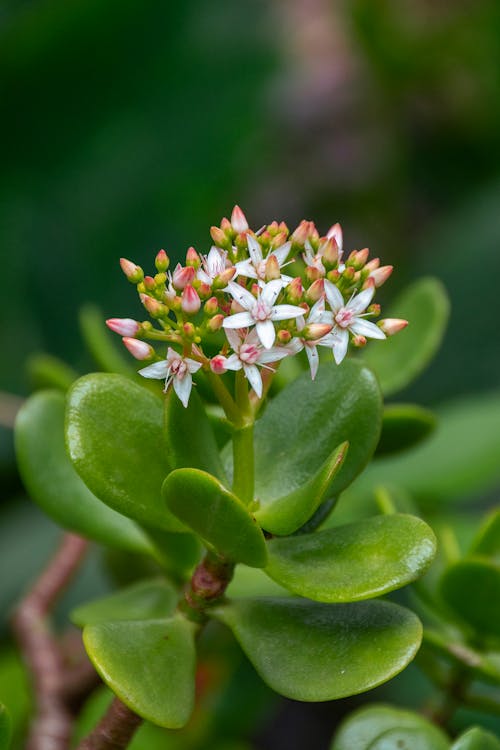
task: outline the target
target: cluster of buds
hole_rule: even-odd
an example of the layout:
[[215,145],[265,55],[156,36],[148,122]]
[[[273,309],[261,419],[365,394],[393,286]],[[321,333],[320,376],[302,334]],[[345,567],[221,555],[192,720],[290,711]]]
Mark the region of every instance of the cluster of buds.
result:
[[[389,319],[373,322],[380,314],[380,306],[372,302],[375,292],[390,276],[393,266],[381,266],[378,258],[369,260],[369,249],[354,250],[344,259],[342,229],[336,223],[321,237],[312,221],[302,221],[292,234],[285,223],[273,222],[255,232],[250,228],[243,212],[236,205],[229,220],[224,218],[219,226],[211,228],[212,246],[206,255],[200,254],[192,247],[188,248],[184,265],[178,263],[171,271],[169,258],[163,249],[155,257],[155,276],[147,276],[139,266],[122,258],[121,267],[128,280],[136,286],[142,305],[153,320],[109,319],[107,326],[122,336],[125,346],[136,359],[151,362],[138,372],[146,378],[165,378],[165,391],[171,383],[183,404],[187,406],[192,384],[192,374],[201,368],[220,377],[229,370],[243,371],[258,399],[263,395],[262,367],[272,373],[281,360],[304,350],[308,359],[312,378],[316,375],[319,361],[318,346],[331,348],[335,363],[340,364],[346,355],[350,343],[356,347],[363,347],[369,338],[383,339],[407,326],[407,320]],[[158,354],[151,342],[167,342],[167,356]]]

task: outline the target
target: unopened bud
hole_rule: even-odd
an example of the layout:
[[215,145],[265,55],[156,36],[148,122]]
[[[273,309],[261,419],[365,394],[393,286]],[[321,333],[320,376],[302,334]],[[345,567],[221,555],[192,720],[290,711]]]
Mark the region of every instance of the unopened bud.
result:
[[378,325],[380,328],[387,336],[391,336],[397,333],[402,330],[408,325],[408,321],[403,319],[398,319],[388,318],[380,321]]
[[210,229],[210,233],[213,241],[214,241],[215,245],[227,249],[230,244],[230,240],[222,229],[216,226],[212,226]]
[[106,319],[106,324],[110,330],[122,336],[129,337],[134,337],[139,331],[141,327],[139,323],[133,319],[127,318],[122,319],[120,318]]
[[349,283],[353,281],[355,278],[356,270],[351,266],[345,268],[341,275],[344,281]]
[[141,295],[140,297],[142,303],[148,312],[153,318],[157,318],[165,313],[165,308],[159,301],[154,298],[147,295]]
[[213,373],[217,375],[222,375],[227,371],[225,366],[226,358],[222,355],[215,355],[210,361],[210,368]]
[[333,325],[325,323],[311,323],[304,328],[300,333],[301,337],[307,340],[311,340],[311,341],[320,339],[327,335],[333,329]]
[[212,291],[212,289],[210,285],[204,282],[201,282],[195,287],[199,295],[201,300],[206,300],[210,295]]
[[231,217],[231,223],[232,227],[237,234],[245,233],[249,228],[249,226],[244,213],[238,205],[235,205],[232,212]]
[[363,268],[366,264],[369,256],[369,248],[363,248],[363,249],[357,252],[357,264],[359,268]]
[[307,266],[305,270],[305,276],[309,282],[313,282],[321,278],[322,274],[318,268],[314,266]]
[[321,244],[320,249],[320,253],[322,257],[323,262],[327,268],[331,268],[337,264],[339,259],[339,249],[337,244],[334,238],[328,238]]
[[167,276],[165,272],[159,272],[154,276],[154,280],[157,287],[162,285],[165,284],[166,280],[167,280]]
[[296,276],[289,284],[286,288],[286,292],[287,300],[292,304],[299,304],[303,297],[304,291],[301,278]]
[[196,331],[195,327],[191,322],[187,322],[183,324],[182,328],[184,337],[189,340],[193,340],[195,339]]
[[173,273],[172,282],[173,285],[176,289],[180,290],[184,289],[188,284],[191,284],[194,279],[196,272],[194,268],[187,266],[188,267],[183,267],[178,263]]
[[373,303],[367,308],[367,312],[371,314],[371,315],[375,317],[379,315],[380,315],[381,310],[381,306],[377,303]]
[[145,289],[150,292],[155,290],[156,286],[154,278],[150,276],[145,276],[143,281]]
[[224,217],[221,222],[220,228],[222,229],[225,234],[229,234],[232,233],[233,229],[230,221],[225,217]]
[[360,348],[366,345],[367,341],[366,337],[358,334],[358,335],[353,336],[352,341],[353,346],[357,348]]
[[159,273],[160,272],[167,272],[169,265],[169,259],[165,251],[166,250],[161,249],[157,254],[155,260],[155,265]]
[[225,316],[222,314],[217,314],[211,318],[207,322],[207,329],[211,332],[215,332],[221,329]]
[[126,276],[128,280],[132,283],[136,284],[143,280],[144,276],[143,271],[141,267],[126,259],[121,257],[120,261],[120,265],[123,272]]
[[232,280],[236,272],[234,265],[225,269],[220,274],[215,277],[213,285],[213,289],[222,289],[227,286],[228,282]]
[[185,314],[196,314],[199,310],[201,306],[201,301],[199,296],[197,292],[190,283],[184,289],[182,293],[181,300],[181,308]]
[[368,262],[365,266],[365,272],[367,269],[370,273],[376,269],[380,266],[380,259],[378,258],[373,258],[372,260]]
[[343,234],[342,229],[339,223],[335,223],[337,224],[332,225],[328,231],[326,235],[328,239],[333,238],[336,242],[340,252],[342,252],[343,244]]
[[138,360],[145,360],[154,357],[155,351],[152,346],[145,342],[134,338],[123,337],[122,341],[130,353]]
[[306,292],[306,298],[309,303],[313,303],[319,300],[324,294],[324,281],[320,278],[313,282]]
[[211,297],[205,302],[204,309],[204,313],[208,316],[212,316],[216,314],[218,310],[218,301],[216,297]]
[[314,225],[312,221],[302,220],[298,226],[294,231],[291,236],[292,243],[301,247],[303,247],[306,241],[310,235],[313,231]]
[[199,255],[193,247],[189,247],[186,254],[186,266],[191,267],[198,269],[201,265],[201,260]]
[[393,265],[386,265],[388,266],[383,266],[371,271],[370,276],[373,280],[376,287],[380,287],[389,278],[392,273],[393,269]]
[[279,343],[283,344],[287,344],[291,341],[292,336],[291,332],[285,329],[282,329],[277,332],[277,339]]
[[[271,248],[275,249],[281,247],[285,244],[287,240],[287,236],[288,236],[286,232],[278,232],[272,239],[270,244]],[[291,242],[290,245],[291,247]]]
[[270,281],[281,277],[280,266],[278,260],[275,255],[271,254],[267,258],[265,266],[265,277],[266,281]]

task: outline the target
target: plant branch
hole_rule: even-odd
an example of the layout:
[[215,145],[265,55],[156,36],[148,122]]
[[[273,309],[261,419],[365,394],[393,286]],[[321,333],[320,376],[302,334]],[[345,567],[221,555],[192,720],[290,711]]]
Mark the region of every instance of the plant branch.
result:
[[78,745],[77,750],[121,750],[127,746],[143,720],[136,714],[115,697],[108,710],[99,723],[89,735]]
[[87,551],[88,541],[72,533],[65,533],[59,548],[31,589],[15,610],[13,618],[13,629],[22,653],[32,676],[36,709],[25,750],[68,750],[73,722],[73,715],[66,701],[66,667],[62,650],[53,634],[49,614],[78,569]]

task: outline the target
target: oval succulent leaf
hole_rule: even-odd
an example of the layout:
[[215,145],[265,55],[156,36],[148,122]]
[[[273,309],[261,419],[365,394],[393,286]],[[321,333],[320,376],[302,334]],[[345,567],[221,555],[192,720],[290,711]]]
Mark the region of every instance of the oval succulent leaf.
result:
[[87,487],[75,470],[66,450],[64,439],[65,397],[60,391],[42,391],[30,397],[19,412],[16,422],[15,437],[18,464],[23,481],[31,497],[52,519],[65,528],[81,534],[101,543],[138,552],[151,553],[151,546],[146,536],[134,522],[102,503]]
[[69,453],[77,472],[95,495],[113,509],[140,522],[172,531],[185,531],[184,527],[167,511],[161,498],[161,484],[169,470],[163,436],[163,405],[161,399],[122,376],[100,373],[85,376],[79,379],[69,391],[66,427],[66,436]]
[[459,737],[453,744],[449,750],[500,750],[500,741],[491,733],[479,727],[472,727]]
[[500,509],[496,509],[489,513],[481,525],[472,543],[470,550],[471,554],[491,557],[496,558],[500,558]]
[[178,599],[178,593],[167,581],[159,579],[157,580],[146,580],[135,583],[108,596],[102,597],[89,603],[78,606],[71,614],[72,622],[81,627],[104,622],[124,620],[141,620],[161,618],[166,618],[173,613]]
[[208,613],[229,626],[248,657],[264,681],[277,692],[292,699],[304,701],[325,701],[357,694],[383,683],[401,671],[414,657],[421,641],[422,627],[416,616],[408,610],[388,602],[373,601],[344,604],[324,604],[300,599],[263,597],[237,600],[214,608]]
[[438,350],[445,332],[449,315],[449,300],[445,288],[438,279],[427,277],[418,280],[404,290],[387,312],[387,318],[402,318],[410,321],[410,325],[396,336],[390,337],[374,346],[367,348],[363,355],[363,360],[377,373],[383,393],[389,395],[402,389],[414,380],[426,367]]
[[441,579],[441,593],[444,600],[462,620],[472,627],[480,634],[498,638],[500,631],[500,564],[486,558],[472,557],[460,561],[448,568]]
[[405,585],[419,577],[427,568],[435,555],[436,540],[433,532],[425,522],[414,516],[395,514],[387,516],[377,516],[359,522],[317,532],[284,539],[273,539],[268,542],[268,564],[265,570],[271,578],[294,593],[320,602],[345,602],[361,600],[381,595]]
[[436,418],[430,410],[411,404],[392,404],[385,407],[383,415],[381,436],[376,451],[376,456],[403,451],[417,444],[429,436],[436,427]]
[[254,567],[263,567],[267,561],[266,543],[262,531],[243,503],[217,479],[204,471],[193,469],[179,469],[170,473],[163,484],[162,493],[168,507],[184,524],[200,535],[203,540],[229,559]]
[[4,705],[0,703],[0,750],[6,750],[9,746],[10,742],[11,730],[11,722],[10,717]]
[[83,634],[84,643],[89,657],[102,679],[124,703],[141,717],[163,727],[174,729],[184,726],[190,717],[194,703],[196,655],[194,642],[196,627],[179,614],[169,619],[156,619],[141,621],[120,621],[94,624],[86,627]]

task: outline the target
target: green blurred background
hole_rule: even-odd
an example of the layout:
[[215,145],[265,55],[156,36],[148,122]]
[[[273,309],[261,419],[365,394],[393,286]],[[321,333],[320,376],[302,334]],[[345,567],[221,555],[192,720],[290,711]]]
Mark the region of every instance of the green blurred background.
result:
[[[452,314],[446,342],[430,369],[400,397],[432,405],[457,395],[497,388],[500,380],[500,336],[496,313],[500,267],[500,3],[496,0],[235,0],[164,2],[157,0],[4,0],[0,7],[0,97],[3,107],[0,144],[0,245],[2,288],[0,296],[0,392],[23,396],[31,387],[25,364],[27,356],[42,351],[61,357],[82,373],[90,366],[78,329],[78,310],[84,302],[95,302],[106,316],[141,317],[141,309],[117,264],[122,255],[151,269],[155,253],[163,246],[175,259],[192,244],[203,253],[210,248],[209,228],[239,202],[255,228],[275,218],[293,227],[303,218],[314,219],[322,232],[337,220],[343,224],[347,249],[365,247],[398,268],[380,296],[389,300],[414,277],[432,273],[444,281],[452,299]],[[12,401],[0,398],[2,495],[1,548],[14,574],[0,588],[5,613],[53,545],[58,530],[21,500],[19,482],[13,469],[10,424]],[[80,586],[94,592],[104,585],[92,560]]]

